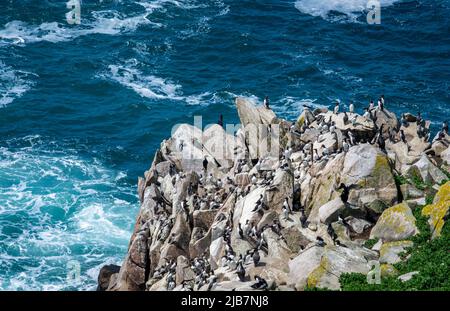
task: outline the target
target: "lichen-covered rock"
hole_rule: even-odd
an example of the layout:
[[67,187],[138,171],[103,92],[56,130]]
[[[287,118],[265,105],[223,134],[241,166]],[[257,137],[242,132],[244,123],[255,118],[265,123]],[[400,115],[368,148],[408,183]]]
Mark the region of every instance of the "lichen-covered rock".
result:
[[413,246],[413,242],[409,241],[396,241],[392,242],[387,242],[382,244],[380,251],[380,260],[379,258],[380,263],[394,264],[399,262],[402,260],[400,256],[401,253],[405,251],[406,248],[411,247]]
[[430,161],[428,157],[424,154],[420,159],[420,160],[413,164],[408,171],[408,175],[412,177],[416,177],[423,181],[423,182],[440,184],[443,181],[447,179],[447,176],[437,167]]
[[445,222],[444,217],[449,214],[450,202],[450,181],[445,184],[441,186],[439,190],[434,199],[433,203],[423,208],[422,215],[429,216],[429,222],[431,229],[433,238],[440,236],[443,227]]
[[345,206],[340,197],[335,199],[327,203],[319,208],[319,218],[322,223],[327,224],[331,223],[332,222],[337,221],[338,217],[339,214],[344,210]]
[[385,208],[397,202],[397,191],[394,178],[387,156],[375,147],[369,144],[363,144],[351,147],[345,157],[344,165],[342,171],[341,182],[348,186],[355,186],[350,192],[348,203],[354,206],[363,207],[371,210],[376,213],[381,213]]
[[378,220],[376,224],[372,229],[370,236],[371,239],[376,238],[381,239],[386,242],[393,241],[397,241],[404,240],[414,235],[418,232],[416,225],[416,220],[409,207],[405,202],[400,204],[396,205],[389,208],[384,211]]
[[353,249],[341,247],[326,247],[325,252],[321,259],[319,266],[314,269],[308,276],[307,283],[308,287],[312,287],[325,288],[335,290],[340,290],[339,276],[343,273],[358,273],[367,274],[370,270],[370,266],[366,258],[375,258],[376,255],[370,252],[366,252],[360,249]]
[[322,256],[324,252],[324,248],[316,246],[311,246],[313,247],[308,248],[301,252],[298,256],[293,259],[289,261],[289,265],[288,284],[294,285],[297,290],[302,290],[307,286],[308,277],[320,264]]
[[98,284],[97,291],[105,291],[109,286],[110,280],[112,275],[115,274],[119,273],[120,269],[120,266],[119,266],[111,264],[110,265],[106,265],[101,268],[98,277]]
[[394,276],[398,274],[398,271],[393,265],[389,264],[381,264],[380,267],[381,277],[383,277]]

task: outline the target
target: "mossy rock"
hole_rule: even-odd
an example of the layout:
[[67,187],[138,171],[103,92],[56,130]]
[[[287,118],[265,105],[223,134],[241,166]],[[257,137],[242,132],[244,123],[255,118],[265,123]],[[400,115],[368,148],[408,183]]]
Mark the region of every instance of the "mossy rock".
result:
[[445,222],[444,217],[448,214],[450,206],[450,181],[445,184],[439,188],[439,190],[435,196],[433,204],[428,205],[422,209],[422,215],[429,217],[429,224],[431,228],[433,238],[440,236],[443,227]]
[[418,232],[416,225],[416,220],[409,206],[405,203],[401,203],[391,207],[385,210],[380,217],[371,232],[370,239],[379,238],[386,242],[393,241],[397,241],[404,240],[414,235]]

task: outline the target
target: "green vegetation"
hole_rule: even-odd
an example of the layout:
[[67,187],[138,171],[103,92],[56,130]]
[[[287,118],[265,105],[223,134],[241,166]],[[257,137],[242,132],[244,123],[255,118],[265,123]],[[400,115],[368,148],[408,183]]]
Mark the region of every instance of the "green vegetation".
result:
[[405,250],[409,257],[406,260],[394,265],[401,275],[410,272],[419,271],[419,274],[413,276],[409,281],[403,282],[398,280],[396,276],[392,276],[382,277],[381,284],[368,284],[366,275],[354,273],[346,274],[341,274],[340,281],[342,290],[347,291],[373,291],[386,290],[390,291],[405,290],[441,290],[450,291],[450,225],[447,221],[444,226],[440,237],[431,241],[431,231],[427,221],[427,217],[421,215],[421,207],[414,210],[413,213],[417,220],[416,224],[421,232],[412,238],[415,245]]
[[394,174],[394,179],[397,185],[409,184],[408,183],[408,179],[401,175]]
[[364,247],[365,247],[369,249],[371,249],[378,241],[377,237],[376,239],[370,239],[366,241],[365,240]]

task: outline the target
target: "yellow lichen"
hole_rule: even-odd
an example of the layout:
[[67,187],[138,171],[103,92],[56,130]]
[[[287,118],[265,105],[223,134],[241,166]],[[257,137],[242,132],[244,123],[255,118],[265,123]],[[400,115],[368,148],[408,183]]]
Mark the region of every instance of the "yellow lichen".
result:
[[380,249],[380,258],[385,256],[388,251],[393,247],[401,247],[403,248],[410,247],[414,244],[413,243],[412,241],[404,240],[402,241],[396,241],[383,243]]
[[398,271],[393,265],[389,264],[381,264],[380,268],[381,272],[381,276],[383,277],[390,276],[394,276],[398,274]]
[[328,270],[329,263],[326,257],[324,257],[326,256],[322,257],[321,261],[318,267],[313,270],[309,275],[307,281],[307,283],[308,287],[313,288],[317,286],[323,276],[327,273],[327,268]]
[[[415,226],[416,220],[409,207],[406,203],[400,203],[385,210],[382,214],[377,224],[383,224],[383,226],[389,226],[395,233],[400,234],[404,232],[410,228],[405,227],[407,224],[411,224],[411,226]],[[404,221],[401,220],[403,217]]]
[[423,208],[422,213],[423,216],[429,216],[429,222],[431,229],[433,233],[432,237],[434,238],[440,236],[443,226],[445,222],[443,218],[444,218],[448,211],[450,207],[450,181],[441,186],[435,197],[433,204],[428,205]]
[[297,121],[297,125],[299,128],[302,127],[305,121],[305,115],[304,114],[300,115],[300,116]]
[[391,171],[389,163],[387,157],[381,154],[377,154],[375,164],[374,166],[371,175],[373,178],[373,182],[377,184],[373,185],[374,186],[379,186],[381,182],[385,184],[383,181],[388,178],[390,182],[394,182]]

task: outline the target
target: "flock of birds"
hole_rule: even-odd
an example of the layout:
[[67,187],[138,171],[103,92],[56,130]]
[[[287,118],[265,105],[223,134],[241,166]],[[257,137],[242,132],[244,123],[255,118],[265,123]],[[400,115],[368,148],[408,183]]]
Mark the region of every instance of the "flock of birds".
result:
[[[276,170],[262,170],[260,160],[250,160],[246,151],[244,158],[236,160],[234,170],[224,180],[217,178],[209,171],[209,160],[205,157],[203,161],[203,171],[194,182],[189,183],[186,198],[176,205],[176,214],[182,213],[188,219],[193,210],[219,210],[234,192],[238,200],[245,197],[256,187],[272,187]],[[218,265],[228,271],[233,271],[241,282],[249,280],[247,271],[250,266],[257,267],[261,261],[261,252],[268,255],[268,246],[264,232],[269,228],[283,241],[281,220],[287,221],[293,213],[299,213],[300,224],[305,229],[308,225],[308,218],[303,207],[298,203],[291,204],[292,198],[286,197],[282,205],[281,219],[276,219],[258,229],[257,223],[248,220],[243,224],[237,223],[238,234],[237,238],[247,241],[253,247],[238,255],[232,247],[233,217],[233,208],[229,212],[227,217],[224,213],[218,213],[215,222],[227,221],[222,237],[225,244],[225,252]],[[374,122],[377,134],[370,142],[359,138],[348,129],[345,133],[342,148],[334,150],[322,146],[320,155],[312,142],[288,148],[281,153],[278,169],[293,172],[296,183],[301,183],[307,171],[315,162],[327,160],[342,152],[347,152],[351,146],[361,143],[378,144],[381,150],[385,150],[385,143],[383,135],[383,125],[377,128],[377,113],[384,111],[384,96],[381,96],[376,107],[372,101],[365,110],[363,117]],[[191,269],[196,274],[193,280],[183,280],[180,290],[198,290],[207,284],[207,290],[211,290],[218,279],[206,254],[189,260]],[[160,196],[154,197],[156,204],[153,211],[154,217],[151,221],[152,225],[159,226],[157,239],[163,242],[169,239],[168,243],[176,243],[175,233],[170,233],[174,224],[172,213],[172,205],[161,191]],[[170,259],[162,266],[155,269],[152,278],[156,280],[166,278],[167,290],[173,290],[176,286],[176,261]],[[320,130],[320,135],[336,132],[336,126],[331,118],[327,121],[319,113],[315,118],[314,128]],[[344,124],[352,123],[354,126],[358,116],[354,111],[354,105],[350,104],[348,111],[352,118],[345,112],[340,112],[340,104],[336,103],[333,110],[334,115],[343,114]],[[257,172],[249,176],[251,182],[245,187],[238,186],[233,177],[240,173],[248,173],[252,170]],[[262,215],[269,209],[262,193],[256,202],[252,212]],[[313,128],[312,123],[306,119],[299,129],[294,123],[289,131],[294,134],[300,135]],[[402,129],[388,129],[389,139],[393,142],[401,141],[407,143]],[[425,140],[429,140],[429,133],[425,126],[425,122],[419,114],[417,120],[419,136]],[[259,276],[255,276],[251,288],[264,290],[269,288],[268,282]],[[183,172],[178,172],[173,165],[170,170],[174,187],[180,179],[186,178],[187,174]],[[326,231],[335,245],[347,247],[339,241],[331,223]],[[341,184],[338,190],[342,190],[341,199],[346,205],[351,186]],[[193,232],[194,242],[201,239],[207,234],[203,228]],[[294,152],[301,152],[300,160],[294,168],[290,158]],[[444,122],[437,139],[448,133],[448,123]],[[317,235],[315,246],[324,247],[326,243],[323,237]],[[410,124],[402,114],[401,125],[406,127]],[[338,221],[346,227],[350,227],[340,215]],[[270,110],[267,96],[263,105]]]

